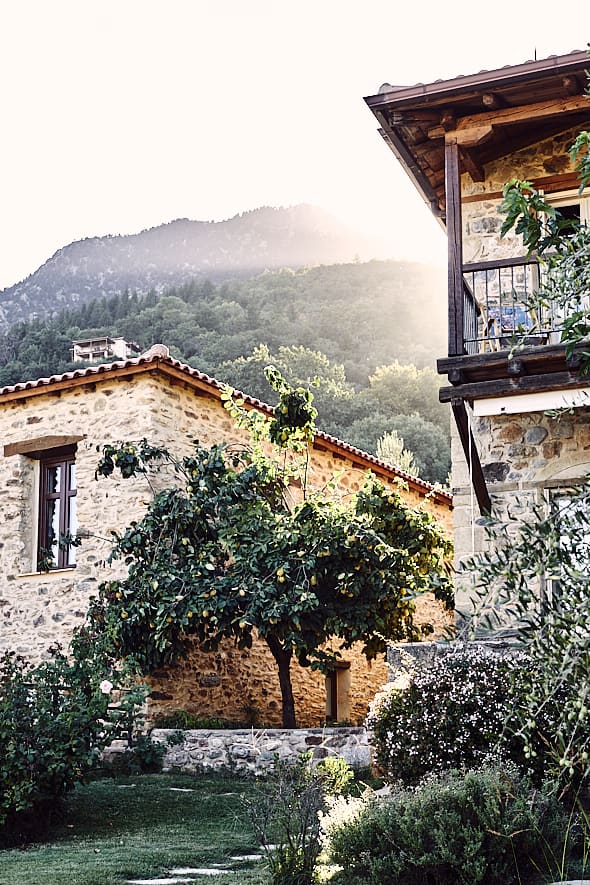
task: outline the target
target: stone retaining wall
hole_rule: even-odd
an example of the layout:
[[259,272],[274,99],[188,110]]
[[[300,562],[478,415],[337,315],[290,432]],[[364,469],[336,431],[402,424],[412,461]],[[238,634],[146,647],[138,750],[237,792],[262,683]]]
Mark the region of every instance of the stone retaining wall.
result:
[[[364,728],[342,727],[343,728],[293,729],[189,730],[183,731],[184,743],[168,748],[163,763],[164,771],[179,771],[187,773],[198,773],[215,770],[229,770],[247,774],[260,774],[270,769],[275,758],[295,760],[300,754],[312,750],[312,759],[318,761],[327,757],[343,757],[355,770],[370,766],[370,753],[367,733]],[[174,730],[154,729],[150,735],[155,742],[165,743]]]

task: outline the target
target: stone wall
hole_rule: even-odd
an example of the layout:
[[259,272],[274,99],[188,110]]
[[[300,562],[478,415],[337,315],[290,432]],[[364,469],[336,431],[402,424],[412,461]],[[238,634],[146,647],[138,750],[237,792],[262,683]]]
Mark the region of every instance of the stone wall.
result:
[[[195,437],[206,447],[221,441],[244,441],[218,399],[183,383],[172,383],[156,373],[148,371],[122,379],[111,379],[108,373],[92,376],[87,382],[53,391],[51,387],[31,390],[30,395],[17,399],[0,396],[0,440],[3,447],[49,436],[74,436],[78,439],[76,456],[78,519],[85,538],[77,553],[77,567],[42,574],[35,571],[39,468],[36,460],[21,453],[0,457],[0,574],[0,652],[11,648],[36,662],[46,656],[55,641],[67,646],[74,628],[84,620],[89,598],[103,580],[123,574],[122,564],[106,565],[112,531],[120,531],[134,518],[140,518],[152,494],[145,480],[95,480],[94,473],[102,444],[143,438],[187,454]],[[229,644],[209,656],[196,648],[186,664],[159,674],[153,680],[152,716],[165,709],[186,709],[197,714],[280,724],[280,701],[274,663],[262,642],[249,654],[240,652]],[[369,700],[386,679],[385,661],[367,664],[357,648],[347,655],[352,683],[339,700],[343,718],[362,723]],[[302,724],[319,725],[326,719],[325,677],[293,664],[298,711]],[[363,482],[364,470],[329,450],[313,450],[311,472],[314,483],[323,486],[333,474],[340,473],[339,485],[343,496],[357,490]],[[442,629],[449,618],[429,599],[421,616]],[[423,505],[450,526],[451,507],[422,499]],[[412,506],[421,502],[418,492],[409,489],[401,492]]]
[[[461,186],[464,202],[462,208],[463,232],[463,263],[485,261],[500,258],[523,256],[524,252],[520,236],[516,237],[512,232],[505,238],[499,237],[503,219],[498,212],[503,187],[506,182],[515,177],[525,180],[537,179],[575,171],[567,152],[579,130],[569,130],[556,137],[525,148],[486,165],[484,182],[474,182],[466,172],[462,177]],[[554,190],[558,187],[554,182],[550,188]]]
[[110,532],[122,528],[124,522],[140,515],[149,499],[149,490],[144,481],[129,483],[122,492],[106,481],[96,482],[94,476],[98,455],[95,446],[116,440],[129,433],[137,437],[152,435],[151,415],[146,406],[144,384],[130,380],[126,385],[105,383],[93,389],[77,388],[69,392],[0,404],[0,438],[2,446],[49,436],[79,436],[76,458],[78,518],[81,530],[90,535],[79,550],[76,570],[58,570],[45,574],[36,573],[36,537],[38,514],[38,461],[21,454],[0,458],[0,498],[2,513],[0,529],[0,650],[13,649],[35,661],[46,656],[50,646],[57,641],[67,644],[72,631],[84,618],[89,598],[101,581],[115,572],[104,563],[111,547]]
[[[165,772],[199,773],[215,770],[230,770],[245,774],[262,774],[273,766],[276,755],[282,760],[294,761],[303,753],[311,751],[313,762],[329,757],[342,757],[356,770],[370,767],[370,753],[367,734],[365,728],[325,728],[288,730],[278,729],[259,730],[255,729],[231,730],[189,730],[183,732],[184,740],[182,744],[167,748],[163,764]],[[154,729],[150,734],[154,742],[165,743],[172,732],[164,729]]]
[[[471,419],[473,434],[492,501],[494,514],[501,518],[509,514],[522,519],[530,515],[532,504],[546,504],[553,487],[566,486],[584,477],[590,470],[590,413],[588,407],[580,407],[572,414],[565,414],[556,421],[540,411]],[[503,185],[512,178],[541,181],[547,179],[546,193],[571,191],[573,168],[567,151],[579,131],[572,129],[552,138],[527,147],[486,165],[484,182],[474,182],[468,174],[462,175],[463,261],[467,263],[522,256],[526,253],[521,240],[512,233],[505,238],[499,237],[503,218],[498,212]],[[465,458],[456,430],[452,427],[452,447],[455,557],[458,569],[470,554],[482,550],[486,542],[485,530],[478,522],[480,514],[473,494]],[[457,579],[456,606],[460,617],[470,611],[473,597],[473,576],[465,574]],[[560,184],[562,175],[569,176]]]
[[[553,418],[540,412],[472,418],[472,425],[484,473],[492,501],[493,511],[498,518],[511,517],[526,519],[534,505],[548,506],[553,490],[570,487],[590,474],[590,407],[582,407]],[[455,552],[458,569],[466,557],[485,548],[486,542],[485,529],[477,523],[479,513],[471,489],[468,470],[456,431],[453,435],[453,475],[455,530]],[[472,595],[469,576],[457,580],[456,606],[459,614],[469,612]]]

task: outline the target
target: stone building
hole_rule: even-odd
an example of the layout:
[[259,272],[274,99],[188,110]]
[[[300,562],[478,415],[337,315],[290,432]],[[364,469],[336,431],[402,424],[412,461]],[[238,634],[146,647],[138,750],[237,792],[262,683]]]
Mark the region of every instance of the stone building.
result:
[[[2,516],[0,523],[0,650],[13,649],[34,661],[41,659],[56,640],[66,645],[73,629],[84,620],[89,598],[113,569],[106,564],[112,531],[120,531],[134,518],[140,517],[152,495],[145,481],[95,480],[95,471],[102,444],[144,438],[182,454],[190,451],[190,441],[197,437],[204,446],[242,438],[220,400],[221,385],[215,380],[171,358],[166,347],[156,344],[145,355],[0,389],[0,496]],[[152,713],[165,707],[240,720],[257,717],[265,723],[280,723],[280,694],[273,660],[262,642],[250,652],[241,652],[228,643],[216,653],[205,654],[196,647],[187,663],[156,675],[153,681]],[[353,649],[340,669],[329,679],[298,667],[294,682],[298,718],[301,725],[317,725],[329,718],[362,721],[369,701],[386,679],[385,662],[366,663],[361,654]],[[342,492],[358,490],[367,468],[393,487],[405,481],[404,497],[413,505],[423,504],[450,530],[452,502],[449,495],[327,435],[318,432],[312,449],[311,466],[314,482],[321,486],[339,472]],[[421,617],[442,627],[445,619],[434,600],[425,600]],[[84,537],[82,546],[59,550],[54,538],[69,532]],[[51,554],[55,566],[43,573],[42,560]],[[265,411],[268,407],[246,396],[247,405]]]
[[140,352],[140,348],[135,342],[131,342],[122,337],[112,338],[108,336],[101,336],[89,339],[79,339],[72,342],[71,356],[73,362],[80,362],[91,363],[103,360],[127,359]]
[[[379,93],[365,100],[379,121],[383,137],[448,235],[448,357],[438,360],[438,372],[448,375],[449,384],[440,391],[441,401],[450,403],[454,418],[453,473],[455,551],[458,559],[482,548],[486,538],[478,520],[482,512],[527,514],[533,501],[549,508],[590,472],[590,388],[587,376],[579,375],[577,354],[568,357],[560,338],[561,320],[551,305],[534,301],[542,271],[535,256],[528,256],[519,236],[500,237],[503,217],[499,214],[503,185],[512,178],[527,180],[567,217],[590,222],[590,192],[581,194],[568,150],[579,131],[590,128],[590,99],[586,93],[588,53],[579,51],[434,83],[405,87],[382,86]],[[469,608],[469,591],[458,588],[457,611],[465,614]],[[556,422],[546,412],[572,407]]]

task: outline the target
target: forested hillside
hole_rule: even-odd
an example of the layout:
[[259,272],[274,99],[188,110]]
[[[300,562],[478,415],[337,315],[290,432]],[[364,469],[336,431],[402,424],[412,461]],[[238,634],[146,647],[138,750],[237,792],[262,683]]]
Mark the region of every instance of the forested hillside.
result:
[[64,311],[48,319],[17,323],[0,336],[0,386],[72,369],[69,352],[72,340],[103,334],[125,337],[138,343],[143,351],[156,341],[168,344],[174,357],[267,401],[272,395],[264,380],[263,367],[273,361],[293,381],[309,384],[316,376],[320,381],[315,393],[320,428],[373,453],[382,435],[395,429],[415,456],[422,477],[435,481],[445,481],[449,466],[448,413],[437,401],[439,381],[434,371],[434,359],[444,353],[445,305],[443,271],[424,266],[392,261],[376,261],[265,273],[253,279],[219,283],[197,279],[161,294],[126,292]]
[[353,261],[357,256],[365,260],[388,256],[389,252],[382,243],[359,234],[320,208],[304,204],[286,208],[262,207],[219,222],[180,219],[131,235],[93,237],[73,242],[59,250],[28,278],[0,292],[0,330],[12,324],[64,308],[80,306],[98,297],[110,297],[126,290],[146,295],[151,289],[158,293],[194,279],[218,281],[240,278],[250,278],[264,271]]

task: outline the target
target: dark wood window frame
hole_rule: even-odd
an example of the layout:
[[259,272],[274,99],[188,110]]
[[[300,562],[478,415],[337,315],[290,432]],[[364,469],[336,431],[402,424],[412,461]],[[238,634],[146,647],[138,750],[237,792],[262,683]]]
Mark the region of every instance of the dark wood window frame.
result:
[[[72,525],[71,515],[77,493],[75,477],[76,449],[74,445],[46,450],[38,455],[40,465],[38,542],[37,549],[37,567],[60,569],[75,568],[74,547],[59,545],[60,538],[70,533],[75,534],[76,525]],[[52,516],[57,509],[57,527]],[[49,565],[49,557],[53,561]]]

